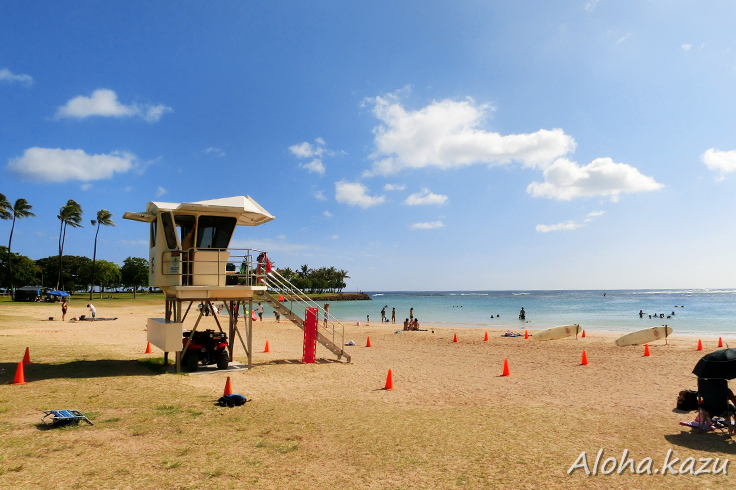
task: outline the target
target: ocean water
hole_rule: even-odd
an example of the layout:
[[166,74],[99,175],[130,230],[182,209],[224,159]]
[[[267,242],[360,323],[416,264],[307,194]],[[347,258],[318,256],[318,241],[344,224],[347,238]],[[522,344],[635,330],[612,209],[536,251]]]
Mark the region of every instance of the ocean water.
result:
[[[628,332],[665,324],[671,326],[677,334],[701,334],[736,335],[736,290],[624,290],[602,291],[523,291],[429,292],[369,292],[373,301],[351,301],[331,302],[330,313],[342,321],[364,323],[368,314],[372,323],[380,323],[380,310],[387,304],[387,315],[390,320],[391,308],[396,308],[396,323],[401,325],[412,307],[421,325],[448,325],[474,327],[504,328],[513,330],[540,329],[561,325],[577,323],[586,330],[599,331]],[[519,311],[523,306],[526,312],[526,322],[518,319]],[[648,316],[665,313],[665,319]],[[639,309],[646,313],[643,318],[639,318]]]

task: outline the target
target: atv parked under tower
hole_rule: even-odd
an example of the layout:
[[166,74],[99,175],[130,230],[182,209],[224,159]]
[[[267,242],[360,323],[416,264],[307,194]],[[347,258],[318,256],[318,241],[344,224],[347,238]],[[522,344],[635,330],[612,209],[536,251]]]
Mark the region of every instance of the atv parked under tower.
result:
[[[216,332],[211,329],[207,329],[206,331],[195,331],[192,340],[183,356],[183,363],[190,372],[196,371],[200,364],[206,365],[217,364],[217,369],[227,369],[229,361],[227,335],[221,332]],[[185,346],[192,333],[190,330],[183,332],[183,345]]]

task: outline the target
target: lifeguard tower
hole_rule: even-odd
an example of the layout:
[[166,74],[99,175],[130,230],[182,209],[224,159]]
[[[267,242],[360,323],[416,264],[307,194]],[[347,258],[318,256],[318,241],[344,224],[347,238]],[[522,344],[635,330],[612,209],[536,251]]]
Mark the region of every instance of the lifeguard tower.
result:
[[[344,352],[344,326],[330,315],[324,323],[315,321],[325,316],[325,311],[271,267],[265,250],[228,248],[236,226],[258,226],[275,218],[249,196],[235,197],[188,203],[149,202],[144,213],[125,212],[123,218],[149,223],[149,285],[161,288],[166,297],[165,319],[148,319],[148,342],[164,351],[164,363],[168,363],[168,352],[176,352],[176,372],[180,372],[182,355],[191,340],[182,343],[184,323],[193,303],[198,302],[204,305],[192,329],[196,331],[206,310],[215,312],[212,303],[222,301],[228,314],[229,360],[233,361],[233,351],[236,334],[248,358],[248,367],[252,368],[252,336],[253,320],[250,314],[243,317],[245,340],[240,332],[238,311],[247,303],[249,312],[253,312],[253,301],[266,302],[282,315],[305,331],[305,359],[314,359],[314,352],[309,353],[306,349],[316,349],[315,340],[327,348],[340,359],[344,358],[350,363],[350,356]],[[223,332],[217,315],[213,315],[217,326]],[[185,312],[181,307],[188,302]]]

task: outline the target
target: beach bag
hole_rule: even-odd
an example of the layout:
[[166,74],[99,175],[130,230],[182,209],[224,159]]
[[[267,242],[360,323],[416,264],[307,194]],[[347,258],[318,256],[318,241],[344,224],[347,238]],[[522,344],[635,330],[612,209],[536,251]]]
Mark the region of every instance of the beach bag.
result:
[[226,407],[224,406],[231,407],[244,405],[247,401],[246,397],[242,395],[238,394],[232,394],[221,397],[218,401],[219,406]]
[[697,410],[698,408],[697,391],[691,390],[684,390],[679,392],[677,400],[677,409],[686,411],[690,411]]

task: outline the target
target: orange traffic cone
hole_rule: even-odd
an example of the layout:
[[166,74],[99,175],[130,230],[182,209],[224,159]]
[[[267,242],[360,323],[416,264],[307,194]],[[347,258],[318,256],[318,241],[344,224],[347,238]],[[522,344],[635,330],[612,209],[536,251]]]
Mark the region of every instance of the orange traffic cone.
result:
[[29,350],[29,349],[27,346],[24,356],[22,363],[25,365],[31,364]]
[[147,342],[147,346],[145,352],[147,354],[148,354],[152,353],[151,349],[151,345],[150,342]]
[[488,341],[488,336],[487,332],[485,332],[484,341]]
[[266,341],[264,352],[265,353],[270,353],[269,344],[269,343],[270,342]]
[[367,340],[366,347],[371,347],[370,337],[367,337]]
[[583,351],[581,365],[589,365],[587,357],[586,352],[584,349]]
[[527,339],[529,338],[528,331],[525,330],[525,333],[524,338]]
[[699,338],[697,348],[696,350],[698,351],[702,351],[703,349],[701,340]]
[[387,390],[393,390],[394,388],[392,378],[392,372],[389,368],[388,373],[386,380],[386,383],[384,389]]
[[457,336],[458,335],[454,334],[453,342],[457,343],[458,342],[457,337]]
[[647,343],[646,345],[645,343],[645,347],[644,356],[650,356],[650,351]]
[[228,375],[224,391],[224,392],[223,396],[227,396],[232,394],[232,390],[231,381],[230,377]]
[[510,372],[507,359],[504,360],[504,365],[503,372],[501,376],[510,376]]
[[722,339],[723,338],[719,337],[718,347],[723,347],[723,344]]
[[18,365],[15,376],[13,384],[26,384],[24,376],[24,372],[23,363],[21,360]]
[[583,330],[582,333],[582,338],[585,338],[586,337],[585,330]]

